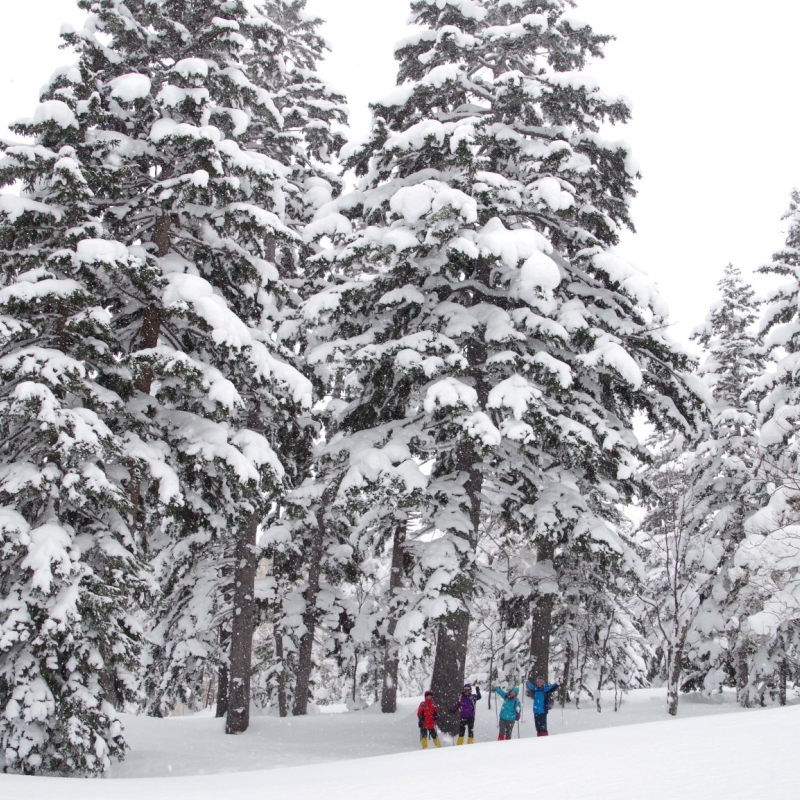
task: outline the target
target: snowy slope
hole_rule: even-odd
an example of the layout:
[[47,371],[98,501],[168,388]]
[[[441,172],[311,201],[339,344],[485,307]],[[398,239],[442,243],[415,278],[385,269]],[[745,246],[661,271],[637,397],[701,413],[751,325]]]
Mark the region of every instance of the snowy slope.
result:
[[[312,716],[302,720],[259,719],[252,735],[224,737],[216,720],[198,718],[151,720],[148,749],[146,725],[132,732],[134,749],[124,769],[140,775],[162,772],[166,760],[174,759],[173,774],[196,773],[190,777],[128,778],[98,781],[0,776],[0,796],[7,800],[184,800],[228,800],[291,796],[293,800],[356,800],[378,796],[383,800],[407,800],[430,787],[443,787],[448,794],[469,800],[519,800],[534,795],[562,800],[722,800],[787,799],[800,797],[796,772],[796,744],[800,730],[800,707],[729,713],[730,704],[688,705],[681,711],[704,714],[694,718],[663,719],[663,691],[654,704],[655,694],[639,693],[625,713],[567,712],[564,722],[575,725],[602,720],[620,726],[558,734],[545,739],[530,738],[423,752],[417,749],[408,706],[389,720],[375,713]],[[373,757],[254,770],[255,765],[342,758],[346,754],[366,756],[392,747],[409,751]],[[485,711],[480,740],[493,735],[493,719]],[[657,705],[660,721],[625,725],[623,721],[652,716]],[[565,731],[558,710],[551,715],[551,731]],[[200,775],[222,765],[225,774]]]

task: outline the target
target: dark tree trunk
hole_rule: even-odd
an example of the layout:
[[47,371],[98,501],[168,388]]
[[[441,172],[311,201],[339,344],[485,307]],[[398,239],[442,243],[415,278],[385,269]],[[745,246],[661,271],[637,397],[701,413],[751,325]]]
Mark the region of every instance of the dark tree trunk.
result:
[[390,613],[384,657],[383,683],[381,699],[381,709],[383,713],[395,713],[397,709],[397,683],[399,663],[398,647],[394,637],[398,619],[398,613],[396,593],[403,587],[404,571],[404,546],[406,538],[407,521],[403,520],[396,525],[394,532],[389,591],[390,603]]
[[[160,308],[155,305],[150,305],[144,309],[142,325],[139,335],[139,349],[151,349],[157,347],[161,325],[161,315]],[[162,258],[170,252],[171,246],[171,218],[168,214],[156,218],[153,230],[152,241],[156,246],[156,256]],[[147,366],[142,371],[135,383],[135,388],[145,394],[150,394],[154,375],[151,367]]]
[[279,717],[288,717],[288,707],[287,696],[285,654],[283,640],[283,633],[281,629],[276,626],[274,632],[276,656],[279,670],[277,679],[278,689],[278,699]]
[[[539,676],[548,679],[551,624],[555,598],[555,594],[539,594],[534,600],[532,610],[532,628],[530,648],[530,677],[534,679]],[[548,542],[539,545],[537,549],[537,563],[552,561],[554,554],[554,545]]]
[[[473,588],[468,564],[451,586],[448,592],[462,602],[462,609],[441,619],[439,626],[431,689],[441,710],[440,723],[442,730],[451,735],[458,734],[458,715],[450,713],[449,708],[459,697],[464,683],[470,618],[466,603],[471,599]],[[474,554],[477,544],[481,512],[481,494],[483,479],[478,455],[470,441],[458,444],[457,465],[459,473],[468,475],[464,485],[469,506],[470,530],[469,542],[470,552]]]
[[217,686],[216,707],[215,714],[216,718],[224,718],[228,712],[229,690],[229,674],[227,664],[221,664],[218,669]]
[[261,515],[256,512],[241,533],[235,551],[233,609],[231,628],[229,703],[226,725],[226,734],[236,734],[245,732],[249,725],[250,695],[250,678],[252,666],[252,649],[255,614],[255,580],[257,565],[256,544],[258,527],[261,521]]
[[300,640],[298,655],[293,714],[297,716],[307,715],[311,673],[313,664],[312,658],[317,616],[316,602],[319,592],[323,547],[325,535],[325,512],[332,493],[327,489],[323,494],[316,516],[317,528],[313,539],[309,556],[308,585],[304,594],[306,606],[303,616],[305,631]]
[[779,705],[785,706],[787,702],[787,683],[788,667],[786,658],[784,658],[780,661],[778,680],[778,693]]
[[438,636],[431,688],[436,702],[440,708],[439,725],[444,732],[453,735],[458,734],[459,724],[458,714],[451,713],[449,709],[459,697],[463,686],[468,639],[470,616],[466,611],[459,611],[442,619],[438,628]]

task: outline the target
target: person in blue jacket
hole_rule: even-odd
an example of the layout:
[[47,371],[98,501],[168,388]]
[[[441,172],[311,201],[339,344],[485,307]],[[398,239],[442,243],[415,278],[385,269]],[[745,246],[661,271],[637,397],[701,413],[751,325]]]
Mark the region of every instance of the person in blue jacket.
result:
[[525,685],[529,692],[533,697],[533,708],[534,720],[537,733],[537,737],[548,736],[547,723],[547,714],[549,710],[549,695],[559,687],[559,683],[546,684],[544,678],[540,676],[535,679],[535,684],[528,680]]
[[499,732],[498,741],[510,740],[512,735],[515,722],[519,719],[522,707],[518,697],[518,692],[516,687],[511,688],[506,692],[496,686],[494,690],[504,701],[499,713]]

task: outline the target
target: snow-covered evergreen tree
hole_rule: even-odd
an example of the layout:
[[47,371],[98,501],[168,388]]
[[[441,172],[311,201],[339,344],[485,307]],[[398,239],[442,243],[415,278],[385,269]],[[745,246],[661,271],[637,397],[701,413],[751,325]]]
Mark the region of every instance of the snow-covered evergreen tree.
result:
[[[374,106],[374,125],[367,142],[349,150],[347,162],[362,178],[357,191],[321,209],[306,235],[331,237],[339,249],[317,262],[329,286],[307,305],[308,314],[320,321],[320,345],[310,356],[331,365],[347,364],[337,425],[351,434],[387,425],[403,431],[417,461],[433,461],[427,526],[438,533],[416,553],[429,577],[414,610],[440,625],[432,688],[439,696],[456,694],[464,675],[470,607],[476,584],[475,555],[483,517],[501,511],[509,528],[526,529],[541,563],[552,561],[557,551],[585,560],[600,550],[624,554],[622,542],[605,520],[635,492],[634,466],[641,447],[630,427],[635,412],[644,411],[660,426],[688,427],[696,400],[677,374],[687,362],[660,333],[662,306],[648,281],[612,253],[620,227],[629,225],[628,204],[636,171],[625,145],[605,142],[597,133],[602,122],[627,119],[627,105],[604,95],[579,72],[607,40],[570,16],[567,3],[506,0],[420,0],[412,4],[412,20],[421,28],[399,47],[399,87],[392,96]],[[554,580],[541,595],[534,634],[539,670],[546,670]]]
[[697,626],[705,633],[708,651],[702,654],[709,668],[704,680],[705,689],[711,690],[736,672],[741,701],[746,703],[748,681],[744,653],[753,648],[741,630],[741,621],[747,616],[750,591],[746,584],[746,573],[734,567],[734,556],[745,535],[745,521],[757,510],[762,500],[761,454],[758,432],[758,393],[753,384],[764,376],[765,354],[761,338],[755,330],[760,305],[752,289],[743,279],[739,270],[729,265],[719,283],[720,299],[712,307],[705,324],[693,334],[708,355],[698,371],[712,395],[710,420],[690,466],[696,499],[713,518],[709,524],[723,548],[717,577],[700,613]]
[[[153,281],[120,306],[113,322],[128,350],[137,392],[128,406],[147,429],[144,440],[178,476],[180,494],[157,523],[149,526],[147,542],[165,595],[156,614],[155,705],[162,711],[199,684],[201,670],[225,662],[219,627],[231,610],[231,703],[227,726],[233,731],[246,727],[254,607],[255,547],[258,528],[280,494],[285,468],[277,453],[279,437],[311,397],[311,385],[290,363],[294,356],[275,338],[287,306],[288,290],[277,267],[283,247],[291,249],[299,239],[286,222],[287,200],[297,194],[291,166],[271,156],[269,148],[284,153],[289,135],[275,101],[281,89],[264,85],[264,74],[252,68],[253,53],[277,51],[275,23],[235,1],[169,0],[120,4],[111,0],[80,0],[90,16],[82,29],[64,34],[81,58],[75,75],[52,85],[86,131],[82,144],[92,165],[90,185],[106,226],[120,242],[140,248],[154,273]],[[137,505],[165,502],[146,481],[132,491]]]
[[60,72],[44,93],[33,119],[15,124],[14,132],[34,140],[31,144],[1,144],[0,186],[21,185],[21,195],[0,194],[0,576],[0,740],[7,769],[29,773],[101,773],[127,749],[116,712],[125,702],[137,700],[138,673],[143,633],[135,613],[150,590],[126,481],[143,469],[126,404],[134,390],[130,374],[120,367],[126,355],[113,323],[114,298],[154,278],[146,262],[109,237],[100,217],[88,176],[91,170],[83,145],[87,127],[67,101],[65,88],[82,80],[77,68]]
[[780,284],[768,296],[761,325],[767,347],[775,362],[775,370],[752,384],[755,391],[765,391],[766,395],[760,405],[761,415],[760,443],[764,450],[762,467],[767,499],[757,513],[748,519],[745,526],[747,534],[736,555],[736,564],[746,576],[751,592],[749,615],[743,624],[753,645],[747,659],[753,674],[747,684],[762,696],[765,685],[774,687],[785,701],[787,673],[797,673],[800,620],[800,586],[797,576],[800,565],[800,476],[800,444],[796,434],[800,402],[800,384],[797,367],[800,356],[800,313],[797,308],[800,295],[800,192],[794,189],[786,216],[788,227],[785,246],[773,256],[772,262],[759,271],[780,278]]
[[646,514],[637,532],[637,540],[644,552],[646,571],[642,595],[654,638],[663,655],[662,674],[667,687],[667,710],[670,715],[677,715],[680,693],[686,679],[684,672],[687,664],[699,661],[698,648],[703,642],[697,620],[711,594],[725,556],[724,543],[714,528],[712,514],[704,498],[705,486],[696,482],[691,466],[694,454],[684,437],[676,436],[654,444],[658,449],[644,474],[652,492],[645,501]]

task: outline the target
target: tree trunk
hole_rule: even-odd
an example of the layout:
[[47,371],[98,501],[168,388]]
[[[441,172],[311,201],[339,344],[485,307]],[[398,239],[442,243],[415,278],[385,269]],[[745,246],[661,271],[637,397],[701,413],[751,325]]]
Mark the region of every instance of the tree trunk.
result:
[[431,688],[434,698],[440,709],[439,724],[442,730],[451,735],[457,735],[459,727],[458,714],[451,713],[449,709],[459,697],[463,687],[470,618],[468,611],[464,610],[447,616],[440,621],[438,629],[438,636]]
[[397,709],[397,683],[399,664],[399,658],[398,645],[394,638],[398,620],[398,599],[395,594],[403,587],[404,571],[404,547],[408,521],[404,520],[396,525],[394,532],[392,558],[389,589],[390,605],[390,613],[384,657],[383,683],[381,699],[381,713],[395,713]]
[[277,660],[279,669],[277,681],[278,685],[278,700],[279,716],[283,718],[288,716],[288,708],[286,678],[285,655],[282,630],[276,625],[274,630],[275,646]]
[[[160,333],[161,321],[161,315],[160,308],[155,305],[150,305],[144,309],[142,326],[139,335],[140,349],[152,349],[157,346]],[[171,216],[163,215],[156,219],[153,230],[152,241],[156,246],[156,256],[161,259],[171,251]],[[135,383],[135,388],[145,394],[150,394],[154,375],[151,367],[145,366]]]
[[778,697],[780,706],[785,706],[787,702],[787,685],[788,667],[786,658],[783,658],[780,663],[778,678]]
[[[555,598],[554,594],[539,594],[534,600],[532,612],[532,625],[530,649],[531,671],[532,679],[539,676],[548,679],[550,640],[551,624]],[[537,563],[552,561],[554,554],[554,545],[549,542],[543,542],[537,548]]]
[[249,725],[250,695],[250,678],[252,666],[252,651],[255,611],[255,579],[257,567],[256,540],[261,517],[259,513],[254,513],[246,527],[240,533],[235,552],[233,610],[231,631],[229,705],[226,723],[226,734],[236,734],[245,732]]
[[[464,682],[470,619],[467,603],[471,598],[473,591],[470,563],[464,565],[462,572],[449,588],[449,593],[461,601],[461,608],[440,621],[431,687],[435,701],[441,706],[440,723],[442,730],[452,735],[458,734],[459,716],[450,712],[449,707],[459,698]],[[469,553],[474,553],[477,548],[481,511],[483,476],[479,457],[470,439],[457,444],[456,467],[460,475],[466,473],[467,478],[464,484],[467,499],[470,524]]]
[[220,664],[218,671],[216,705],[215,714],[216,718],[224,718],[228,712],[229,690],[229,674],[227,664]]
[[690,627],[690,621],[686,621],[675,637],[675,641],[671,648],[670,653],[672,661],[669,665],[668,682],[668,713],[673,716],[677,715],[682,667],[682,657],[687,635]]
[[559,698],[562,709],[564,708],[569,699],[569,685],[572,657],[572,646],[570,641],[566,646],[564,667],[559,689]]
[[736,680],[737,698],[738,703],[746,708],[750,707],[749,667],[748,660],[748,650],[745,643],[740,640],[738,643],[737,654]]
[[312,543],[309,559],[308,585],[304,594],[306,606],[303,616],[305,631],[300,639],[293,709],[293,716],[307,715],[311,673],[313,664],[312,657],[317,615],[316,604],[320,583],[322,557],[326,522],[324,516],[332,493],[327,489],[323,494],[316,516],[317,527]]

